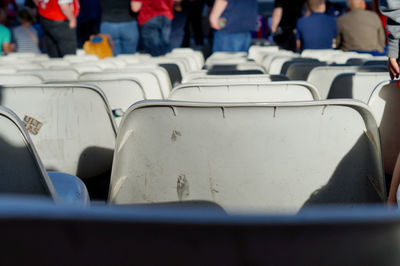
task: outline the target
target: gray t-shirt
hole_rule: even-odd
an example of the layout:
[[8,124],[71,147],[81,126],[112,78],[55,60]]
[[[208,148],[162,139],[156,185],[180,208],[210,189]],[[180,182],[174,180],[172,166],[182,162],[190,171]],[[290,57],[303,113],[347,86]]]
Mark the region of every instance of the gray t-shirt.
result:
[[[26,27],[20,26],[16,27],[12,30],[13,38],[17,46],[17,52],[27,52],[40,53],[40,48],[39,50],[38,44],[39,38],[37,30],[32,26],[31,25]],[[36,37],[36,41],[35,39],[34,37]],[[28,32],[29,30],[30,34]]]

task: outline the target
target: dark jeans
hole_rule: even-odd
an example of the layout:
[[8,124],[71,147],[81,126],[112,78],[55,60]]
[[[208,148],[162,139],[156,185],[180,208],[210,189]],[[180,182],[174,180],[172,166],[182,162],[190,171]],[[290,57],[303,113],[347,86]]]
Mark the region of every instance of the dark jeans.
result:
[[67,54],[75,54],[76,52],[77,46],[76,29],[69,29],[69,23],[67,20],[63,21],[55,21],[40,17],[40,23],[42,26],[44,34],[43,39],[44,44],[48,54],[51,57],[62,57]]
[[142,43],[141,44],[144,52],[149,53],[153,56],[158,56],[163,55],[170,51],[170,42],[171,24],[171,20],[164,16],[156,16],[151,19],[144,24],[140,27],[141,39]]

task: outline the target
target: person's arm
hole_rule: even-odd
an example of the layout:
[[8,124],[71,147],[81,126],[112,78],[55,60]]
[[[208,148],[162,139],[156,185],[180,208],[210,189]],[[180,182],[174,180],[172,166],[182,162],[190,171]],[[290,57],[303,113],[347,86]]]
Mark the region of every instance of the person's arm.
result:
[[138,1],[131,1],[130,3],[131,9],[134,13],[138,13],[140,10],[142,6],[142,2]]
[[72,1],[69,1],[59,0],[59,5],[62,12],[65,16],[69,22],[69,27],[72,29],[76,27],[77,23],[76,17],[75,16],[73,12],[73,8]]
[[273,9],[272,17],[271,30],[273,34],[275,33],[277,29],[282,18],[283,11],[282,7],[277,7]]
[[219,24],[219,19],[222,14],[226,8],[228,3],[226,0],[216,0],[212,9],[209,19],[210,25],[213,29],[218,30],[222,29],[221,28]]
[[12,52],[16,51],[16,45],[13,43],[9,42],[6,42],[2,43],[2,51],[6,54],[8,54]]
[[399,77],[400,71],[398,62],[400,45],[400,9],[398,4],[398,0],[388,0],[384,1],[379,1],[379,8],[383,15],[387,16],[387,30],[389,31],[388,40],[388,49],[387,54],[389,58],[388,63],[388,70],[390,75],[392,79]]
[[398,188],[398,187],[400,184],[400,153],[397,158],[397,159],[393,173],[389,193],[388,200],[388,204],[390,205],[397,204],[397,200],[396,196]]

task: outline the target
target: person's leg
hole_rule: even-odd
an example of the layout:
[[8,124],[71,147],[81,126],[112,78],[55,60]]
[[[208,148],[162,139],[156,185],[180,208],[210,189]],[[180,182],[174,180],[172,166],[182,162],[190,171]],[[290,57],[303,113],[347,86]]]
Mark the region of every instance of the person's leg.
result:
[[113,51],[114,56],[115,56],[121,53],[121,49],[120,38],[119,34],[118,25],[120,23],[102,22],[101,21],[100,28],[100,32],[103,34],[107,34],[111,36],[113,43],[114,48]]
[[242,33],[235,33],[231,34],[232,42],[232,48],[231,50],[235,52],[248,52],[249,49],[251,44],[251,33],[249,32],[246,32]]
[[170,52],[170,41],[171,29],[172,21],[166,17],[164,16],[160,16],[159,18],[160,22],[159,22],[160,42],[160,51],[161,55],[163,55],[169,52]]
[[229,37],[227,34],[220,31],[214,31],[214,35],[213,42],[212,50],[213,54],[215,52],[229,51]]
[[174,18],[172,21],[171,29],[170,42],[171,49],[177,48],[182,46],[185,34],[185,26],[187,19],[188,15],[186,10],[185,9],[180,12],[174,12]]
[[131,54],[136,53],[138,45],[139,37],[138,27],[136,19],[132,21],[120,23],[120,43],[121,51],[119,51],[123,54]]
[[141,41],[142,48],[144,52],[149,53],[153,56],[157,56],[160,55],[160,39],[158,17],[154,17],[148,21],[143,25],[140,27]]
[[60,56],[63,57],[64,55],[71,54],[76,54],[77,46],[77,39],[76,28],[72,29],[69,27],[69,23],[68,21],[64,21],[59,25],[60,31],[58,31],[55,37],[56,38],[58,47],[60,52]]
[[45,19],[41,17],[40,19],[40,23],[43,31],[43,35],[42,40],[48,55],[52,58],[59,57],[60,57],[60,53],[57,46],[56,40],[52,37],[52,32],[54,28],[54,23],[52,23],[52,21]]

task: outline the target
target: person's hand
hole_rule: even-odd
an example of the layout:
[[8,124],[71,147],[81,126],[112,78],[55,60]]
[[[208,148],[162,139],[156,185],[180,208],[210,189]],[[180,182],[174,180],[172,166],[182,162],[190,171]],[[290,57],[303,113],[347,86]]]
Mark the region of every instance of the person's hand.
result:
[[392,80],[395,78],[399,78],[400,70],[399,66],[398,59],[394,58],[389,58],[388,63],[388,69],[390,76]]
[[215,17],[210,15],[209,22],[210,22],[210,26],[214,29],[216,30],[220,30],[221,28],[219,24],[219,17]]
[[71,20],[69,20],[69,27],[70,29],[74,29],[77,25],[77,20],[75,19]]

